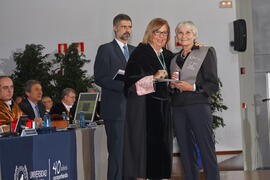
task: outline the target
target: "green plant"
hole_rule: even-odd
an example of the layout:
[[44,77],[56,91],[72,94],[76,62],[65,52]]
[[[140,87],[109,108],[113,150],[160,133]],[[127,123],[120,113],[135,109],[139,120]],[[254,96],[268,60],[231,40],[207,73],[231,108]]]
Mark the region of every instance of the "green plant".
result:
[[51,84],[52,77],[50,73],[50,70],[52,66],[51,62],[47,62],[46,60],[49,54],[44,54],[41,52],[45,49],[42,45],[38,44],[39,45],[31,44],[27,44],[24,51],[22,52],[18,51],[13,54],[13,57],[16,64],[16,68],[14,72],[11,76],[12,80],[13,78],[15,92],[14,93],[15,97],[24,95],[24,88],[26,81],[32,79],[40,81],[43,88],[43,94],[46,95],[51,96],[51,94],[53,87]]
[[93,79],[92,79],[86,75],[86,70],[82,70],[82,68],[85,64],[90,62],[90,60],[85,59],[85,55],[81,53],[79,53],[77,49],[77,45],[73,42],[68,48],[65,54],[61,54],[57,53],[55,55],[55,59],[53,60],[54,68],[55,68],[53,72],[53,83],[55,88],[54,93],[55,91],[54,97],[58,100],[60,100],[60,96],[61,92],[64,88],[72,88],[78,93],[83,92],[87,92],[88,88],[92,87]]
[[[221,88],[223,87],[222,83],[219,78],[218,80],[219,86],[219,90],[215,94],[211,96],[211,110],[213,117],[213,132],[219,127],[224,127],[225,125],[223,118],[217,115],[216,113],[218,112],[222,112],[223,110],[227,110],[228,108],[227,106],[223,104],[223,100],[221,92]],[[215,133],[213,133],[214,139],[215,137]]]

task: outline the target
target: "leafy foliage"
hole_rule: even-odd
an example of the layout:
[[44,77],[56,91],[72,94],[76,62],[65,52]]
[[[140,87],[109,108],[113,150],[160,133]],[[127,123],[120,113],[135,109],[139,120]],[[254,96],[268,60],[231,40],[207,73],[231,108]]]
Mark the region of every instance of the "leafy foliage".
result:
[[51,95],[52,89],[53,88],[51,84],[52,77],[50,74],[50,69],[52,66],[51,62],[46,62],[46,58],[47,58],[49,54],[42,55],[44,54],[42,52],[45,48],[41,45],[30,44],[25,46],[25,50],[22,52],[18,52],[18,51],[13,54],[13,57],[17,67],[13,74],[11,76],[12,80],[13,78],[15,92],[14,93],[15,97],[24,95],[24,87],[27,80],[34,79],[40,81],[42,85],[43,89],[43,94],[46,95]]
[[86,75],[86,70],[82,70],[82,66],[83,67],[85,63],[89,63],[91,61],[86,59],[84,54],[80,54],[77,50],[77,45],[73,42],[68,48],[65,54],[58,54],[60,53],[55,54],[55,58],[56,57],[53,61],[54,66],[57,67],[53,72],[53,83],[55,88],[55,92],[54,97],[55,98],[59,100],[60,99],[61,91],[62,90],[67,87],[72,88],[78,93],[83,92],[87,92],[87,89],[92,86],[93,79],[92,79]]
[[56,101],[60,100],[61,91],[65,88],[72,88],[78,93],[83,92],[87,92],[88,87],[92,87],[93,78],[87,77],[86,70],[82,70],[82,68],[85,64],[90,62],[90,60],[85,59],[85,55],[78,53],[76,44],[71,44],[68,49],[65,55],[61,54],[55,54],[55,59],[51,62],[46,61],[49,54],[43,54],[44,47],[41,45],[30,44],[25,46],[25,50],[22,52],[15,52],[13,55],[17,68],[11,76],[13,80],[15,92],[14,97],[20,96],[24,96],[24,87],[27,80],[34,79],[40,81],[43,89],[43,96],[50,96]]
[[[221,92],[221,88],[223,87],[222,83],[219,78],[219,91],[213,95],[211,97],[211,110],[213,117],[213,131],[219,127],[224,127],[225,125],[223,118],[217,115],[216,113],[218,112],[222,112],[223,110],[227,110],[228,108],[227,106],[223,104],[223,100]],[[215,137],[215,133],[213,133],[214,139]]]

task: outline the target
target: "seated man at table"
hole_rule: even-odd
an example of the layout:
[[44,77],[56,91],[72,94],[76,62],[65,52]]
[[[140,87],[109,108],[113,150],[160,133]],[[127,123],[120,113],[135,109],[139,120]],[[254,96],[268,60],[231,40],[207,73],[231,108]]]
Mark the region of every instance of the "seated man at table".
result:
[[20,108],[14,100],[12,99],[14,91],[13,82],[8,76],[0,76],[0,133],[3,132],[8,132],[10,128],[10,121],[15,121],[19,117],[24,114],[23,113]]
[[61,98],[61,102],[54,104],[52,108],[51,109],[50,114],[52,115],[59,114],[57,115],[62,115],[63,112],[65,112],[67,116],[67,122],[68,120],[69,124],[72,124],[72,120],[74,119],[75,109],[76,111],[76,106],[74,104],[76,100],[76,93],[74,89],[70,88],[65,88],[62,92]]
[[44,106],[41,101],[43,92],[42,91],[42,87],[39,81],[33,80],[28,80],[26,83],[25,88],[25,92],[26,98],[22,100],[22,101],[19,105],[22,111],[27,115],[28,115],[29,119],[34,120],[36,123],[36,127],[40,127],[42,122],[42,119],[46,111]]

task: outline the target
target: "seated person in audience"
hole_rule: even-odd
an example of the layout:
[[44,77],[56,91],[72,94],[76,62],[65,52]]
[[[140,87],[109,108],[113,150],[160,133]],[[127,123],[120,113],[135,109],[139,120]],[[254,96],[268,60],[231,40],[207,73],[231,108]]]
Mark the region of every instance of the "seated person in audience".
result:
[[0,76],[0,133],[3,132],[8,132],[10,129],[10,121],[16,121],[23,113],[17,103],[13,101],[12,97],[14,92],[13,81],[7,76]]
[[49,96],[45,96],[42,98],[42,102],[45,107],[47,113],[48,112],[49,113],[53,105],[53,101],[52,100]]
[[67,122],[68,120],[69,124],[72,124],[72,122],[74,118],[76,107],[74,104],[76,100],[76,93],[74,89],[70,88],[65,88],[62,92],[61,98],[61,102],[57,103],[55,103],[51,109],[50,114],[52,115],[59,114],[57,115],[62,115],[63,112],[65,112],[67,116]]
[[26,98],[22,100],[22,101],[19,105],[21,109],[30,119],[35,121],[36,123],[36,127],[40,127],[42,122],[42,119],[46,111],[44,106],[41,101],[43,92],[42,91],[42,87],[39,81],[33,80],[28,80],[26,83],[25,88],[25,92]]

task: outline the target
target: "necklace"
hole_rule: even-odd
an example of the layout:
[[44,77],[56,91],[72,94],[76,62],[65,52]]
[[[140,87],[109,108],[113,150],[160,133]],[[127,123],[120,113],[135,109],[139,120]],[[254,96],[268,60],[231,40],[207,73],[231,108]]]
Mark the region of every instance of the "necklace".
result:
[[180,53],[181,57],[184,58],[186,57],[183,55],[183,49]]
[[153,49],[158,59],[160,64],[164,70],[167,70],[165,60],[163,59],[165,59],[163,55],[162,51],[160,51],[160,56],[158,55],[156,51],[151,44],[150,45]]
[[163,54],[161,51],[160,56],[158,56],[157,52],[156,55],[158,59],[160,64],[164,70],[168,69],[166,67],[166,65]]
[[182,50],[180,54],[183,59],[185,60],[190,53],[190,51],[188,52],[186,56],[184,56],[184,50]]

